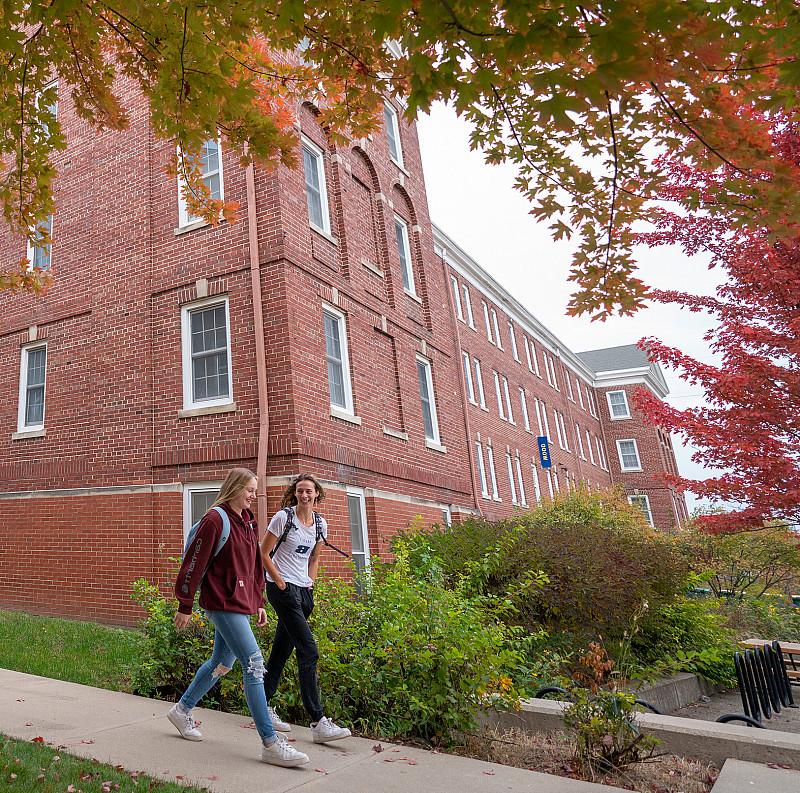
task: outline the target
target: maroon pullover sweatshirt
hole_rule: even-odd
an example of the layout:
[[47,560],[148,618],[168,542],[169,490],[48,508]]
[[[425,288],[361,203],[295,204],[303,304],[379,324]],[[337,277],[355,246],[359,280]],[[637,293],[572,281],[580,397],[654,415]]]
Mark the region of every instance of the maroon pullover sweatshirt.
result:
[[230,518],[230,536],[217,556],[213,558],[213,551],[222,532],[222,518],[213,508],[202,518],[194,539],[184,557],[175,585],[175,594],[179,602],[179,613],[191,614],[196,590],[200,587],[199,605],[206,610],[255,614],[264,604],[264,571],[258,541],[258,527],[253,513],[245,509],[243,515],[238,515],[225,504],[221,505]]

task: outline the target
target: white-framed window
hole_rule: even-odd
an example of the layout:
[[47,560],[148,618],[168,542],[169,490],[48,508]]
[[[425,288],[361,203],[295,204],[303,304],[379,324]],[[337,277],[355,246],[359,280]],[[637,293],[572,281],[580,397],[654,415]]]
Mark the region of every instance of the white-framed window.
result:
[[586,437],[586,441],[590,458],[591,465],[597,465],[593,448],[591,436],[588,428],[585,433]]
[[184,409],[220,406],[233,403],[229,307],[228,297],[215,297],[182,306],[181,311],[183,378],[183,399]]
[[493,344],[495,343],[493,336],[491,323],[490,318],[488,305],[485,301],[481,301],[482,305],[485,322],[486,332],[488,341]]
[[326,304],[323,308],[323,318],[326,353],[326,358],[331,410],[340,410],[349,415],[354,415],[354,409],[346,323],[345,314]]
[[[36,105],[39,110],[43,109],[47,110],[55,121],[58,115],[58,81],[54,80],[43,87],[43,89],[36,94]],[[49,124],[42,122],[39,127],[43,137],[48,138],[50,134]]]
[[553,387],[558,391],[560,391],[560,388],[558,380],[557,371],[555,363],[555,358],[552,356],[550,356],[550,364],[552,373],[553,383]]
[[443,525],[448,528],[452,527],[452,512],[450,506],[444,505],[441,507],[442,521]]
[[194,482],[185,484],[183,488],[183,534],[184,544],[192,526],[200,520],[211,507],[218,495],[222,484],[221,480],[214,482]]
[[641,471],[641,464],[636,439],[622,439],[616,441],[620,465],[622,471]]
[[531,357],[530,342],[527,337],[523,333],[522,340],[523,346],[525,350],[528,369],[533,373],[533,363]]
[[515,423],[513,415],[512,404],[510,396],[510,392],[506,376],[502,376],[503,392],[505,401],[507,418],[510,423]]
[[524,427],[526,431],[530,432],[530,424],[525,391],[523,387],[520,387],[519,389],[521,412],[522,412]]
[[508,477],[511,495],[511,503],[515,505],[519,504],[517,496],[517,488],[515,482],[515,475],[512,458],[510,451],[506,451],[506,456]]
[[610,417],[612,420],[627,419],[631,417],[627,396],[623,389],[618,391],[610,391],[606,393]]
[[331,227],[328,201],[324,151],[307,137],[302,136],[301,143],[307,205],[310,226],[326,235],[330,235]]
[[468,400],[472,403],[476,404],[475,393],[472,376],[471,363],[470,358],[468,353],[462,351],[462,360],[466,391]]
[[384,103],[384,114],[389,153],[392,160],[402,168],[404,164],[400,133],[399,117],[396,109],[386,100]]
[[436,444],[440,443],[440,438],[431,364],[430,360],[417,355],[416,360],[424,430],[426,439]]
[[588,386],[585,387],[586,395],[586,399],[588,407],[588,410],[592,416],[597,417],[596,408],[593,399],[593,395]]
[[479,403],[482,409],[486,409],[487,407],[482,377],[481,365],[478,359],[474,357],[473,359],[475,375],[475,381]]
[[580,406],[582,409],[586,410],[583,394],[581,387],[581,384],[577,377],[575,379],[575,384]]
[[558,411],[554,407],[553,412],[557,435],[557,440],[558,444],[561,449],[566,449],[565,443],[563,437],[562,428],[561,424],[559,420],[559,415]]
[[568,399],[574,403],[575,401],[572,384],[572,380],[570,376],[569,371],[565,371],[564,376],[565,381],[567,385],[568,393]]
[[[52,265],[52,249],[53,215],[49,214],[46,219],[38,223],[34,235],[34,241],[28,241],[27,252],[27,257],[30,264],[30,268],[38,268],[42,270],[49,270]],[[46,239],[50,241],[42,241]]]
[[365,501],[365,494],[363,489],[354,487],[346,487],[351,546],[351,553],[357,575],[369,569],[370,559],[367,520]]
[[494,334],[495,342],[498,348],[502,350],[504,349],[501,336],[499,329],[498,317],[495,309],[491,307],[490,311],[492,320],[492,325]]
[[489,498],[488,484],[485,467],[483,456],[483,447],[481,441],[476,441],[475,446],[477,470],[479,475],[479,480],[480,482],[482,497]]
[[553,476],[551,468],[546,468],[545,472],[549,495],[551,502],[554,498]]
[[654,526],[650,504],[648,495],[644,494],[636,494],[627,496],[628,503],[640,509],[644,516],[650,526]]
[[499,374],[493,370],[493,376],[494,382],[499,415],[501,419],[506,419],[505,411],[501,389]]
[[408,225],[405,220],[395,214],[394,220],[399,259],[400,259],[402,280],[404,290],[409,294],[416,295],[416,290],[413,269],[413,263],[410,244]]
[[498,501],[500,500],[498,490],[496,473],[492,443],[487,443],[487,456],[488,468],[491,486],[491,492],[493,500]]
[[530,340],[530,348],[531,356],[533,364],[533,370],[536,376],[540,378],[542,377],[540,370],[539,363],[534,342],[532,338]]
[[30,432],[44,429],[45,413],[47,350],[47,345],[43,342],[34,343],[21,348],[18,411],[18,432]]
[[547,414],[546,406],[543,400],[541,403],[541,410],[542,420],[544,427],[544,433],[547,437],[549,442],[552,442],[552,435],[550,430],[549,421]]
[[608,470],[608,463],[605,451],[604,446],[599,436],[596,436],[596,445],[600,462],[600,466],[605,470]]
[[553,484],[556,493],[560,493],[560,484],[557,470],[554,468],[548,470],[552,470],[552,474]]
[[509,322],[508,323],[509,339],[510,339],[512,354],[513,358],[518,362],[521,362],[519,357],[517,343],[513,323]]
[[547,380],[549,385],[555,389],[560,390],[558,386],[553,356],[544,350],[543,355],[545,366]]
[[564,441],[564,449],[569,452],[571,451],[569,444],[569,440],[564,417],[563,413],[558,412],[557,417],[558,422],[560,423],[562,436]]
[[[223,169],[220,139],[209,139],[203,143],[199,157],[199,168],[202,179],[209,191],[210,198],[214,200],[224,200],[224,192]],[[191,214],[188,207],[184,195],[186,182],[179,168],[178,179],[178,191],[179,227],[181,228],[197,222],[202,219]],[[179,159],[183,159],[183,154],[179,151]]]
[[462,284],[464,310],[467,322],[472,329],[475,329],[475,324],[469,288],[467,284]]
[[519,450],[516,450],[514,463],[517,476],[517,482],[520,504],[527,507],[527,501],[521,464]]
[[457,317],[459,320],[464,321],[464,316],[460,294],[460,290],[459,283],[455,275],[451,275],[451,282]]
[[537,422],[538,434],[540,437],[544,435],[542,418],[541,417],[541,411],[543,410],[543,406],[538,398],[534,398],[534,405]]
[[575,436],[578,447],[579,454],[581,459],[586,460],[585,449],[583,439],[580,428],[579,424],[576,422],[574,426],[575,428]]
[[532,462],[531,465],[532,482],[533,482],[535,502],[538,506],[542,500],[541,495],[541,491],[537,468],[535,462]]

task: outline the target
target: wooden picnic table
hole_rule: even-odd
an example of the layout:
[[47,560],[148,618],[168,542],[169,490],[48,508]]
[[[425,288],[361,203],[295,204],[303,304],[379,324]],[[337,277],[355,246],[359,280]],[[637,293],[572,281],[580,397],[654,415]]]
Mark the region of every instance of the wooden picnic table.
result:
[[[789,678],[793,681],[800,681],[800,643],[786,642],[779,642],[782,652]],[[772,640],[767,640],[753,638],[739,641],[740,646],[749,649],[753,649],[757,647],[772,644]]]

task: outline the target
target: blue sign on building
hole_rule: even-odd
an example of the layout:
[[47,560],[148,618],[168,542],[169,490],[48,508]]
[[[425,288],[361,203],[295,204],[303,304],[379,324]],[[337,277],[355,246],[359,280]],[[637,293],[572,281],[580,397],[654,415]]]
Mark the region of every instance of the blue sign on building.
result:
[[550,468],[552,464],[550,453],[548,438],[545,436],[541,436],[537,438],[540,461],[542,468]]

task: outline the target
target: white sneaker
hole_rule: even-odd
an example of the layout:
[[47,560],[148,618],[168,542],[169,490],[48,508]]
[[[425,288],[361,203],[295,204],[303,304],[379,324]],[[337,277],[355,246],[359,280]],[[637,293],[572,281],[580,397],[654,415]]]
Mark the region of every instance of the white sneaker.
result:
[[327,717],[323,716],[317,723],[311,725],[312,738],[314,743],[325,743],[346,738],[351,736],[351,731],[347,728],[340,727]]
[[167,715],[168,720],[174,725],[184,739],[195,741],[202,741],[202,735],[195,723],[190,711],[183,710],[177,702],[169,711]]
[[268,746],[262,745],[262,753],[261,758],[262,762],[284,767],[295,767],[307,764],[309,763],[309,757],[305,754],[293,748],[283,736],[277,734],[275,742]]
[[290,732],[292,728],[290,724],[282,720],[273,707],[268,707],[268,712],[274,729],[279,732]]

